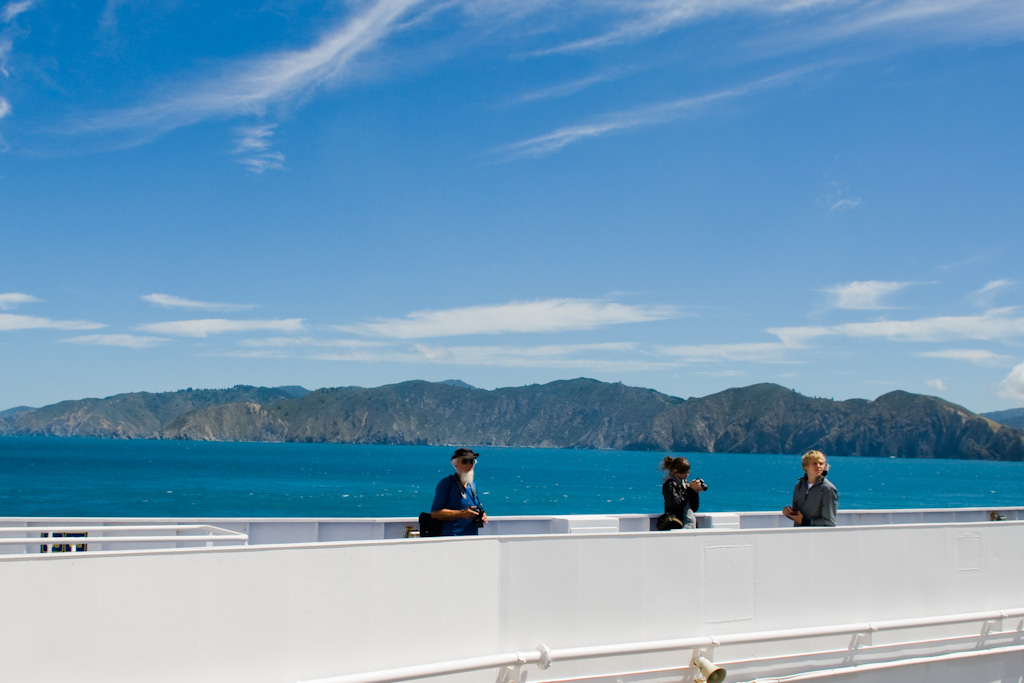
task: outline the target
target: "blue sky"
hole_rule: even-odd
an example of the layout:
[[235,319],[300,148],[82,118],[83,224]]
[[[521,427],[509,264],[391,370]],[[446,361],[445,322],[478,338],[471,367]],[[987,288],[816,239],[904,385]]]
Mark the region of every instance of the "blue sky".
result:
[[0,409],[127,392],[256,385],[375,386],[411,379],[460,379],[487,390],[583,376],[645,387],[683,398],[773,381],[810,396],[870,399],[896,389],[939,396],[980,412],[1024,406],[1024,225],[1024,4],[1017,0],[618,0],[263,1],[111,0],[84,3],[7,0],[0,16]]

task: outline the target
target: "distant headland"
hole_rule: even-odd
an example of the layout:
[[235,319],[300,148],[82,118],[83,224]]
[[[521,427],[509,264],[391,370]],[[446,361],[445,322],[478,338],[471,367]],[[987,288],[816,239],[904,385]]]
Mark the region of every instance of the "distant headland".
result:
[[160,393],[137,392],[96,399],[71,400],[39,408],[18,408],[0,412],[0,435],[190,440],[492,446],[726,453],[797,453],[814,447],[834,456],[1024,460],[1024,409],[981,415],[935,397],[895,391],[872,400],[854,399],[840,401],[808,397],[776,384],[760,384],[727,390],[701,398],[677,398],[647,389],[581,378],[538,385],[483,390],[454,379],[446,382],[409,381],[375,388],[347,387],[308,390],[297,386],[269,388],[239,385],[228,389],[189,389]]

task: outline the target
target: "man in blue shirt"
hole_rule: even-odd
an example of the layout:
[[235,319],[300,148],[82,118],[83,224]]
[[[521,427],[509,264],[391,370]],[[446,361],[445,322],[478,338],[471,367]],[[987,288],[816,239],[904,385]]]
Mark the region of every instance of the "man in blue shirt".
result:
[[456,472],[441,480],[437,485],[430,513],[432,518],[443,522],[442,536],[477,535],[479,529],[488,519],[481,504],[473,481],[475,463],[479,454],[467,448],[458,448],[451,459]]

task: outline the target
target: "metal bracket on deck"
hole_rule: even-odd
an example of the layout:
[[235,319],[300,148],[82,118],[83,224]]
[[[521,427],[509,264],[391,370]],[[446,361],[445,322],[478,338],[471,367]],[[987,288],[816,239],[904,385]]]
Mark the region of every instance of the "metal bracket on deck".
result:
[[855,650],[864,647],[870,647],[873,643],[873,633],[878,630],[874,625],[868,622],[869,630],[854,634],[850,644],[850,649]]
[[496,683],[526,683],[528,674],[522,670],[523,665],[527,663],[521,654],[517,653],[517,662],[513,665],[509,665],[502,667],[499,671]]
[[522,670],[522,663],[516,663],[518,664],[501,667],[495,683],[525,683],[526,679],[526,675]]
[[999,618],[986,620],[982,627],[981,636],[986,636],[994,632],[1000,632],[1004,630],[1004,616],[1001,615]]

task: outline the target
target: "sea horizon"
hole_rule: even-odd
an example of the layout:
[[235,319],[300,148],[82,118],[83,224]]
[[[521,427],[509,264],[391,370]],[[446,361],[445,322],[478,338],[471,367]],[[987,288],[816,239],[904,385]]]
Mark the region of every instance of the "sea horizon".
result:
[[[117,440],[74,437],[0,437],[0,517],[414,517],[429,508],[436,482],[453,471],[449,459],[454,447],[333,444]],[[740,454],[517,448],[472,446],[480,453],[475,482],[489,515],[658,513],[662,510],[660,461],[667,455],[688,457],[693,476],[705,479],[709,488],[701,497],[700,512],[779,510],[789,503],[793,486],[802,474],[799,454]],[[1024,463],[962,460],[831,457],[829,477],[840,491],[840,509],[1002,507],[1024,505]]]

